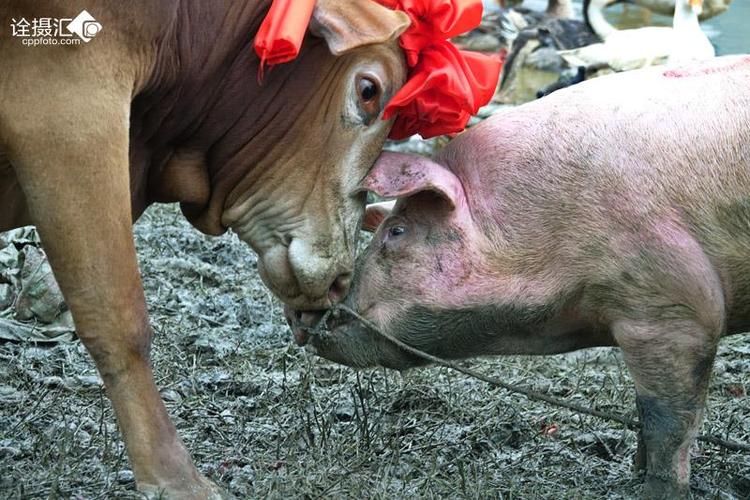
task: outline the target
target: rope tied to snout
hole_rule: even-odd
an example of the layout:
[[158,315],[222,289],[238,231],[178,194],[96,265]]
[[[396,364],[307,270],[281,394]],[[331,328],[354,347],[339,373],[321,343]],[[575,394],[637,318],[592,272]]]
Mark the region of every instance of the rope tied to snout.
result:
[[[641,427],[640,423],[623,415],[590,408],[520,386],[508,383],[498,379],[459,365],[448,360],[427,353],[405,343],[382,330],[369,320],[344,304],[337,304],[327,311],[313,327],[305,328],[312,335],[320,335],[325,333],[324,328],[331,316],[338,316],[342,311],[355,319],[368,329],[392,343],[401,349],[411,354],[436,365],[446,367],[512,393],[520,394],[532,400],[544,402],[548,404],[602,419],[616,422],[631,430],[637,430]],[[698,435],[696,440],[713,444],[736,452],[750,453],[750,444],[723,439],[712,435]]]

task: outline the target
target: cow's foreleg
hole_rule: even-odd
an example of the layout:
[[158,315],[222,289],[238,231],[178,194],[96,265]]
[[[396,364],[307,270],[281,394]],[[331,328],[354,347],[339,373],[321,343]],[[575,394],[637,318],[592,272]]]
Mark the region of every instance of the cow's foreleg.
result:
[[650,499],[671,499],[687,497],[689,491],[690,463],[689,451],[697,433],[703,413],[708,383],[716,347],[716,333],[707,331],[707,327],[689,319],[671,319],[658,321],[622,321],[615,324],[614,333],[636,385],[637,406],[642,427],[639,434],[636,467],[645,471],[644,497]]
[[[30,214],[39,231],[51,264],[74,318],[78,335],[95,360],[115,409],[139,489],[173,498],[209,498],[216,495],[216,487],[197,472],[166,411],[154,381],[149,359],[151,332],[132,237],[128,159],[128,127],[131,87],[121,82],[109,84],[89,74],[92,83],[63,82],[50,75],[35,94],[33,78],[4,113],[8,126],[4,133],[20,184],[26,196]],[[44,118],[32,117],[27,109],[44,109]]]

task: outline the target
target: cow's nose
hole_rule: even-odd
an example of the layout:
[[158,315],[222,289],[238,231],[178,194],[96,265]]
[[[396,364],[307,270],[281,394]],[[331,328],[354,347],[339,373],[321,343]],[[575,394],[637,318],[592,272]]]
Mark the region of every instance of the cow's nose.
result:
[[351,273],[343,273],[336,277],[332,284],[330,285],[328,293],[328,298],[332,304],[336,304],[342,301],[346,296],[349,290],[351,283]]
[[302,309],[321,309],[329,306],[331,300],[340,301],[346,294],[350,284],[349,274],[353,268],[353,255],[349,255],[344,249],[332,248],[323,253],[314,250],[312,246],[302,239],[294,239],[288,249],[288,262],[298,286],[299,297],[284,301]]

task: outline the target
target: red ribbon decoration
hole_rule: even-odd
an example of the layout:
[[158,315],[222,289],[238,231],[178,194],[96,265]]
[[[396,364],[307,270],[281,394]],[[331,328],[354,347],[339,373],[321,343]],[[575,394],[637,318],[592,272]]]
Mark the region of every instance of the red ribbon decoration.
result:
[[[471,116],[494,96],[502,63],[500,58],[457,49],[448,39],[470,30],[482,21],[482,0],[376,0],[387,8],[403,11],[410,17],[412,24],[398,39],[405,53],[409,69],[408,80],[384,108],[383,119],[396,118],[389,137],[393,139],[403,139],[417,133],[426,138],[462,131]],[[314,5],[314,0],[275,0],[255,39],[255,49],[261,59],[261,63],[278,64],[294,59],[298,54]]]
[[261,72],[265,64],[274,65],[291,61],[297,57],[313,11],[315,0],[274,0],[254,39],[254,48],[261,61]]

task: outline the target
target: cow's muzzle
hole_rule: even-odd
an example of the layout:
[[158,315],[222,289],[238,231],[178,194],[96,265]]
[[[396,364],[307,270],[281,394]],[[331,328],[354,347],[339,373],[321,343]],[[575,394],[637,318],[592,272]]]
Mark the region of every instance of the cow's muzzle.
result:
[[302,310],[315,310],[326,309],[339,302],[347,295],[351,282],[351,259],[332,257],[322,257],[309,250],[309,246],[299,240],[293,240],[289,247],[281,245],[274,247],[260,256],[258,268],[261,278],[276,296],[286,304]]

